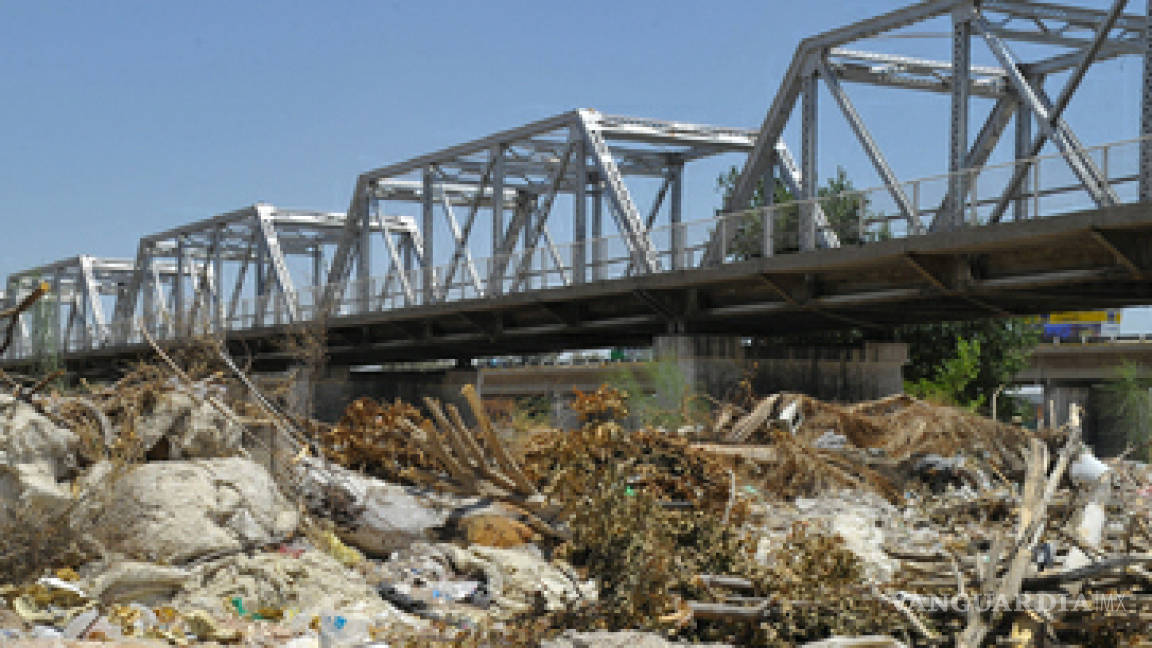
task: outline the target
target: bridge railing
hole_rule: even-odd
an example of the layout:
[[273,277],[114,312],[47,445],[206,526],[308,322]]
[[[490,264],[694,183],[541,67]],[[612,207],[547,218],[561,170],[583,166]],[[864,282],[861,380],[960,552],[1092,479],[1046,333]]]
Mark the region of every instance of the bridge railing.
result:
[[[843,246],[921,235],[932,231],[987,225],[992,222],[1039,218],[1097,207],[1097,203],[1070,168],[1068,155],[1054,154],[884,186],[789,202],[649,229],[650,254],[633,253],[633,244],[621,235],[553,245],[544,240],[537,249],[498,258],[474,259],[475,278],[459,264],[451,278],[447,266],[419,268],[348,282],[335,309],[338,317],[562,287],[641,274],[649,258],[654,272],[668,272],[796,252],[837,243]],[[234,308],[222,304],[219,317],[203,303],[193,303],[183,314],[160,310],[148,317],[150,332],[159,339],[184,338],[193,333],[250,330],[309,321],[316,317],[325,287],[311,285],[288,295],[277,293],[238,302]],[[1140,138],[1083,149],[1072,153],[1094,172],[1109,201],[1120,204],[1138,201]],[[57,339],[43,335],[17,338],[8,352],[8,358],[28,358],[48,348],[69,354],[121,343],[88,327],[73,326],[63,333]],[[110,322],[108,331],[129,330],[128,344],[143,343],[138,318],[129,323]],[[814,236],[801,236],[801,217],[808,214],[821,223]],[[1005,188],[1016,175],[1022,179],[1016,190],[1006,194]],[[961,200],[950,199],[958,189]]]

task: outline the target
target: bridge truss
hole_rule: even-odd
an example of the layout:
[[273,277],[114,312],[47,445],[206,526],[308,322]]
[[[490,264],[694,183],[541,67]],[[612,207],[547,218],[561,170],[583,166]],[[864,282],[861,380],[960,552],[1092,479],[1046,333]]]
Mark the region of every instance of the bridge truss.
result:
[[[133,261],[81,256],[12,275],[6,287],[7,302],[16,302],[42,280],[54,286],[59,351],[98,352],[140,344],[142,328],[161,338],[262,331],[313,320],[360,322],[374,314],[512,299],[520,293],[550,291],[552,326],[579,327],[583,314],[556,306],[557,289],[579,293],[586,285],[712,268],[776,255],[936,233],[1073,211],[1063,197],[1078,196],[1077,209],[1102,208],[1152,199],[1152,63],[1149,10],[1125,14],[1126,0],[1115,0],[1107,10],[1015,0],[927,0],[802,40],[759,131],[601,114],[588,108],[575,110],[359,175],[346,213],[289,210],[259,204],[141,238]],[[860,84],[949,96],[947,175],[902,183],[854,103],[849,88]],[[1063,115],[1093,63],[1123,56],[1141,57],[1144,67],[1138,138],[1099,147],[1085,147]],[[883,184],[848,198],[856,228],[845,228],[843,197],[819,193],[819,100],[830,95]],[[721,213],[690,221],[683,213],[683,168],[697,160],[733,152],[747,158]],[[938,60],[864,50],[862,42],[934,21],[950,23],[951,59]],[[816,295],[812,277],[762,277],[784,308],[801,308]],[[1094,241],[1137,277],[1142,264],[1115,234],[1096,232]],[[911,268],[934,290],[954,291],[947,276],[971,274],[971,269],[937,269],[913,260]],[[453,316],[480,336],[499,337],[504,325],[465,306]],[[444,318],[417,326],[390,324],[402,345],[449,325]],[[636,289],[629,293],[670,322],[683,320],[666,301]],[[1009,127],[1014,126],[1012,161],[1001,166],[989,161]],[[969,130],[974,96],[993,100],[978,129]],[[784,144],[784,130],[795,117],[799,122],[798,157]],[[27,335],[8,352],[11,359],[32,355],[35,345]],[[998,65],[972,65],[974,47],[984,46]],[[642,205],[633,184],[656,183],[650,203]],[[779,185],[793,198],[786,204],[772,204]],[[1021,43],[1032,57],[1025,61],[1016,50]],[[1049,144],[1057,153],[1040,155]]]

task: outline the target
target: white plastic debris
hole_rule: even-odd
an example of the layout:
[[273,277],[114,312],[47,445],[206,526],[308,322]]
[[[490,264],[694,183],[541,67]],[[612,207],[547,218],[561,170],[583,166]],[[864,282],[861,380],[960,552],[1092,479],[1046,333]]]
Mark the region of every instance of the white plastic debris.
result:
[[1085,449],[1071,466],[1070,471],[1071,478],[1075,481],[1083,483],[1095,482],[1109,470],[1108,465],[1096,458],[1091,450]]
[[1101,504],[1094,502],[1086,504],[1082,512],[1080,522],[1077,528],[1077,535],[1080,541],[1091,547],[1099,547],[1101,543],[1106,516],[1104,508]]

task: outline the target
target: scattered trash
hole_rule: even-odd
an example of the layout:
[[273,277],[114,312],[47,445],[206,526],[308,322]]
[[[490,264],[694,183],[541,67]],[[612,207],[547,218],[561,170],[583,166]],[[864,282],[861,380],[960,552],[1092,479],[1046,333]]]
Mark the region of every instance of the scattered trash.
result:
[[273,386],[262,390],[214,344],[176,357],[155,346],[162,363],[137,365],[118,381],[60,393],[31,378],[3,375],[13,394],[0,394],[0,641],[147,641],[180,646],[198,643],[306,647],[431,645],[665,648],[669,646],[792,646],[878,648],[954,645],[1145,645],[1152,611],[1152,525],[1148,466],[1128,459],[1098,460],[1081,441],[1077,415],[1062,429],[1035,432],[900,395],[857,404],[832,404],[790,392],[720,405],[713,425],[659,428],[630,419],[628,394],[608,387],[575,395],[576,428],[519,430],[494,423],[475,388],[463,388],[459,408],[428,397],[419,403],[355,400],[335,426],[286,414]]

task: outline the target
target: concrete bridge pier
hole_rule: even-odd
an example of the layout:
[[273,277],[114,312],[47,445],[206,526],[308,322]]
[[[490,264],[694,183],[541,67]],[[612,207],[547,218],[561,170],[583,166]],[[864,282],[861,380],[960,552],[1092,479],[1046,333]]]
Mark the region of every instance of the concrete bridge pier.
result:
[[745,349],[742,338],[733,336],[715,336],[677,334],[656,337],[652,344],[653,357],[658,361],[675,363],[686,383],[699,392],[717,397],[721,397],[736,386],[750,367],[745,356]]
[[904,391],[902,368],[908,361],[908,346],[903,343],[865,342],[862,347],[848,348],[839,347],[797,346],[760,349],[746,345],[743,337],[669,335],[656,338],[653,343],[653,354],[656,359],[674,361],[687,382],[700,392],[721,398],[746,377],[750,377],[758,394],[785,391],[803,392],[824,400],[851,401],[874,399]]

